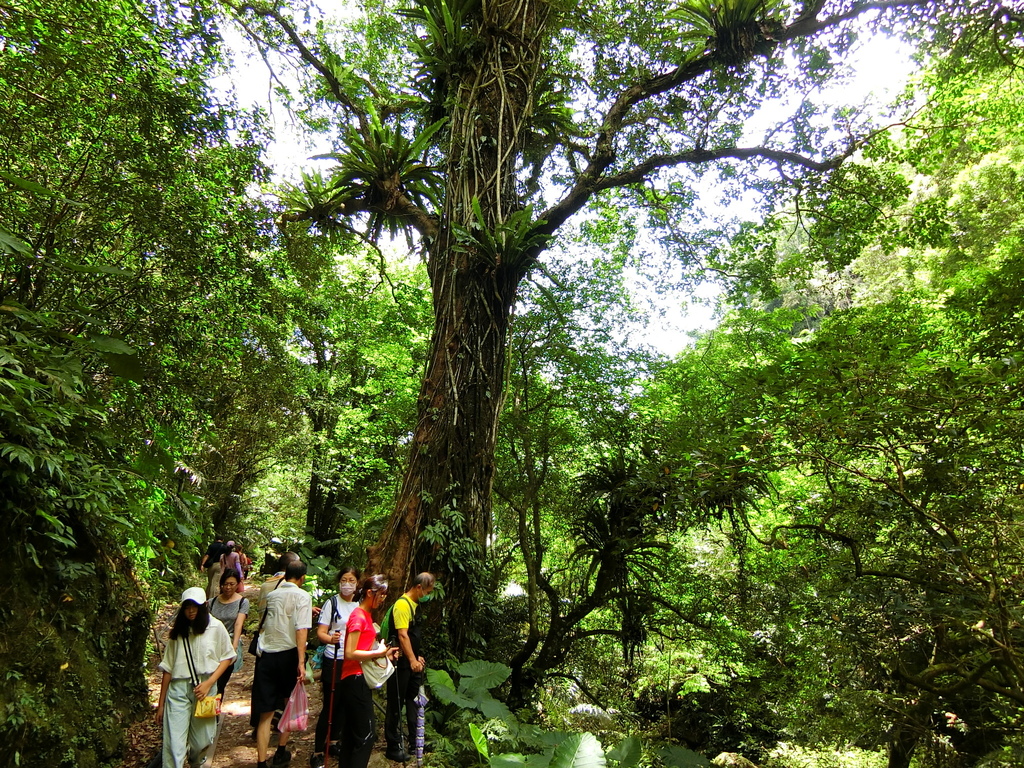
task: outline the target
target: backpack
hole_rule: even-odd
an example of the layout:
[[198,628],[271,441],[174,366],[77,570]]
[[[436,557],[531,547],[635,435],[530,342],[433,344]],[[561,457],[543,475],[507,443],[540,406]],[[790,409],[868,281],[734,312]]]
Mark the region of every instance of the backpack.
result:
[[328,625],[329,630],[333,625],[335,620],[338,615],[337,595],[333,595],[330,600],[331,606],[331,620]]
[[[396,601],[387,611],[381,623],[379,638],[384,640],[389,647],[393,647],[398,645],[398,640],[397,629],[392,628],[392,620],[394,608],[398,601]],[[409,603],[415,622],[415,607],[408,598],[403,595],[398,600],[405,600]]]

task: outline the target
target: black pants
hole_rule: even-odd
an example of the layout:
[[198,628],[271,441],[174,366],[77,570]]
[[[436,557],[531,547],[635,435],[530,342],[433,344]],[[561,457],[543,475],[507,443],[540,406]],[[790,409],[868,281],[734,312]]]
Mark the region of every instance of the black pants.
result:
[[220,676],[216,682],[217,692],[223,697],[228,683],[233,673],[233,666],[229,666],[227,670]]
[[[336,661],[325,656],[322,661],[321,683],[322,699],[322,706],[315,730],[314,753],[324,753],[329,740],[338,740],[344,716],[343,696],[340,689],[341,659]],[[333,713],[330,711],[333,698]],[[330,723],[330,733],[327,732]]]
[[[413,672],[405,660],[396,664],[395,672],[386,682],[387,704],[384,730],[388,752],[396,752],[404,750],[411,753],[416,732],[417,706],[415,702],[424,680],[423,672]],[[403,708],[408,732],[408,740],[403,738],[401,722]]]
[[372,694],[362,675],[351,675],[339,681],[335,696],[341,693],[342,705],[342,720],[340,724],[339,765],[348,768],[366,768],[376,739],[374,709]]

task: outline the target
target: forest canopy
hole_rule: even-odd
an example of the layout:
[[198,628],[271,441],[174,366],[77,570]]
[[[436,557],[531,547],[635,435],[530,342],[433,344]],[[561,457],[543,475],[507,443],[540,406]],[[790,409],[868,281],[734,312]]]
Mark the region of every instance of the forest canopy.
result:
[[[1021,13],[1009,3],[914,0],[706,0],[568,4],[555,0],[372,0],[338,17],[310,3],[0,0],[0,511],[9,531],[0,546],[11,573],[0,600],[0,732],[5,764],[110,765],[121,756],[123,725],[147,709],[143,670],[153,608],[197,579],[196,564],[214,534],[238,538],[254,556],[293,547],[311,564],[311,590],[330,590],[331,569],[348,562],[386,573],[395,585],[424,569],[439,575],[439,598],[428,604],[438,765],[564,760],[570,746],[604,764],[701,765],[720,752],[736,752],[765,765],[1018,766],[1024,674],[1021,292],[1024,226]],[[873,35],[913,49],[920,72],[885,110],[821,99],[848,82],[853,51]],[[331,150],[301,169],[271,168],[269,115],[214,86],[252,66],[268,67],[280,108]],[[716,324],[671,358],[643,343],[651,295],[674,310],[710,284],[720,294]],[[702,205],[712,181],[722,196],[753,202],[739,221]]]

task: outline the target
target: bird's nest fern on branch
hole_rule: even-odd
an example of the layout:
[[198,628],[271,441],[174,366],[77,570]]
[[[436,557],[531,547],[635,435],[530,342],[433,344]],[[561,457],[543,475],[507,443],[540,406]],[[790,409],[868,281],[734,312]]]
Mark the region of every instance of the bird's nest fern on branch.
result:
[[718,62],[729,66],[738,66],[749,60],[755,55],[774,45],[773,33],[781,29],[788,5],[787,0],[691,0],[668,13],[669,18],[682,23],[684,27],[680,36],[683,42],[702,46],[691,53],[699,54],[709,50]]
[[432,139],[444,123],[438,122],[421,131],[415,138],[407,137],[400,126],[384,122],[371,110],[366,133],[351,127],[345,132],[344,152],[319,155],[313,159],[334,159],[338,164],[327,179],[318,173],[302,174],[301,185],[287,185],[280,196],[287,209],[287,220],[310,220],[328,231],[339,217],[361,212],[370,212],[369,231],[374,240],[386,223],[392,235],[404,224],[405,201],[425,211],[437,210],[444,184],[436,168],[424,160]]

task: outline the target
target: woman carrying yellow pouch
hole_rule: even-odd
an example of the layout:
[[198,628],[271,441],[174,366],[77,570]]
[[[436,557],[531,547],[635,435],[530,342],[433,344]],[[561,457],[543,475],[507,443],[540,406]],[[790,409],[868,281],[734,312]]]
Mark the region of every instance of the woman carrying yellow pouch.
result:
[[194,768],[205,763],[216,733],[217,717],[196,716],[197,704],[208,697],[218,678],[235,661],[235,650],[224,626],[218,620],[211,623],[204,590],[194,587],[183,592],[181,605],[169,634],[169,640],[159,667],[163,673],[156,715],[163,728],[163,765],[167,768],[184,768],[186,761]]

